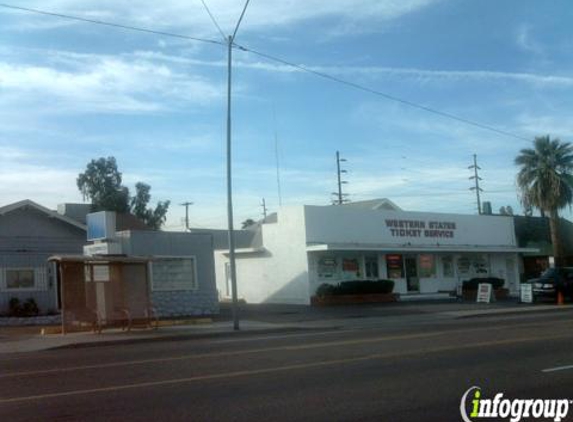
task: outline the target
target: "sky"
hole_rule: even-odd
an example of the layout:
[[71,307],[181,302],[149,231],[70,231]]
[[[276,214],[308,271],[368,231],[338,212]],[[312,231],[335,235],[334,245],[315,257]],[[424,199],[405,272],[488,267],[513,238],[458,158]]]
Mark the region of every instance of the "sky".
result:
[[[463,0],[251,0],[238,32],[236,44],[395,97],[517,135],[511,137],[434,114],[237,49],[233,53],[233,183],[236,226],[248,218],[261,219],[263,197],[269,213],[288,205],[327,205],[336,189],[336,150],[347,160],[344,190],[352,201],[387,197],[405,210],[477,214],[475,194],[469,190],[473,154],[477,154],[484,199],[491,201],[494,211],[508,205],[521,214],[513,160],[522,148],[530,147],[535,136],[546,135],[573,142],[573,4],[568,0],[515,0],[493,1]],[[65,202],[83,202],[75,180],[92,158],[115,156],[125,183],[132,191],[139,180],[151,185],[152,202],[171,200],[165,229],[183,230],[184,202],[194,202],[189,211],[191,227],[221,228],[226,226],[226,113],[227,49],[222,45],[120,29],[0,8],[0,206],[27,198],[51,208]],[[130,1],[114,0],[16,0],[8,4],[217,41],[223,38],[199,0]],[[242,0],[204,0],[225,35],[233,31],[244,4]]]

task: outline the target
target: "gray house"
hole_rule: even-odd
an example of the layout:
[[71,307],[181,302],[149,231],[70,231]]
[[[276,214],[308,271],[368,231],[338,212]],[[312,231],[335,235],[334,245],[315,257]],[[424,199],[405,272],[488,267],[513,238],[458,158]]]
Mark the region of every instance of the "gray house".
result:
[[54,254],[80,254],[86,238],[86,228],[84,224],[70,217],[48,209],[30,200],[23,200],[0,208],[0,313],[6,313],[9,309],[9,301],[13,298],[18,298],[22,303],[31,297],[35,300],[42,314],[58,310],[57,295],[57,284],[54,272],[50,268],[47,263],[47,258]]
[[[160,317],[169,317],[199,315],[213,315],[219,313],[219,307],[215,276],[213,245],[213,236],[209,234],[198,234],[178,232],[169,232],[142,230],[129,230],[116,232],[115,237],[106,242],[118,245],[117,253],[133,256],[147,256],[151,258],[150,270],[151,288],[151,300]],[[91,247],[99,245],[96,243]]]

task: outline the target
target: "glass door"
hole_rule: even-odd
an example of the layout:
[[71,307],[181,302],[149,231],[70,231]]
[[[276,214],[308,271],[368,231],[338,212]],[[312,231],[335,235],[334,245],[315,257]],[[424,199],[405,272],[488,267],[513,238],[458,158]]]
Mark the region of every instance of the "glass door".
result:
[[405,268],[407,284],[407,288],[409,292],[419,292],[419,282],[418,271],[417,260],[416,256],[405,256]]

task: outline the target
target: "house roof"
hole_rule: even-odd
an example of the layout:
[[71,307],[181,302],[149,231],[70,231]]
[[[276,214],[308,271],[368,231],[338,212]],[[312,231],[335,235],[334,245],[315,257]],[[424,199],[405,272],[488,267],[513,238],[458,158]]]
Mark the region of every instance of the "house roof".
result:
[[351,202],[343,204],[343,206],[347,207],[360,208],[372,210],[382,210],[403,211],[400,207],[390,200],[386,198],[379,198],[377,199],[367,200]]
[[49,209],[33,201],[28,199],[20,201],[0,207],[0,215],[4,215],[17,210],[22,209],[31,208],[36,210],[48,216],[48,217],[56,219],[80,229],[86,231],[86,225],[79,222],[73,219],[60,214],[57,212]]

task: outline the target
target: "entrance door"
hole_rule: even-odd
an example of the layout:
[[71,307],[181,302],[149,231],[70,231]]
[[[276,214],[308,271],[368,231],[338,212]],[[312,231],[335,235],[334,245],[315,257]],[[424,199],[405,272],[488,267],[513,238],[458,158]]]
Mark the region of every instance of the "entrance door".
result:
[[405,270],[406,274],[407,286],[408,291],[417,292],[419,291],[419,282],[417,264],[417,260],[415,256],[406,256],[405,259]]

